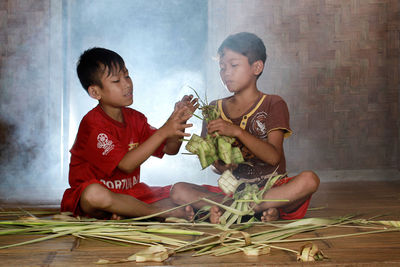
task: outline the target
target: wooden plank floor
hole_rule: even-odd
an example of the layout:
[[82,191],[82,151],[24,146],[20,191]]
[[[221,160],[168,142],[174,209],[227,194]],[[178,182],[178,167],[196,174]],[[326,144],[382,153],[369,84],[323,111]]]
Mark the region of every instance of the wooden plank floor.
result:
[[[319,190],[314,196],[311,203],[311,208],[323,208],[308,211],[307,217],[322,217],[339,216],[358,213],[364,218],[369,218],[376,215],[384,215],[383,219],[400,220],[400,182],[382,181],[384,182],[338,182],[322,183]],[[128,257],[143,248],[137,246],[123,247],[93,240],[80,240],[79,245],[74,237],[64,237],[30,245],[0,250],[0,266],[94,266],[99,258],[103,258],[111,260],[119,260]],[[400,266],[400,232],[385,233],[325,240],[315,242],[330,259],[312,265],[325,266]],[[249,257],[241,253],[220,257],[210,256],[192,257],[192,252],[183,253],[175,255],[159,265],[188,266],[290,266],[299,265],[294,254],[273,249],[270,254],[256,257]],[[0,236],[0,246],[30,239],[33,236]],[[310,237],[333,234],[337,234],[335,229],[328,229],[302,234],[297,237]],[[285,244],[285,247],[297,250],[306,242]],[[3,203],[0,207],[7,208],[13,208],[7,203]],[[136,264],[137,266],[157,265],[155,262],[150,264]],[[132,266],[136,263],[114,265],[117,266]],[[357,231],[351,227],[347,232],[349,233]],[[29,205],[26,209],[36,208]]]

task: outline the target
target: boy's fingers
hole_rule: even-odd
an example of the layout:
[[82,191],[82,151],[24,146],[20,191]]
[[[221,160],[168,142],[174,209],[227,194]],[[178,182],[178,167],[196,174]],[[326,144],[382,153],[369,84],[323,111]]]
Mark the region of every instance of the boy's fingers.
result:
[[198,110],[198,108],[200,104],[198,103],[194,105],[192,109],[193,113],[197,108]]
[[192,99],[191,102],[193,104],[200,102],[198,100],[198,98],[194,98],[196,99]]
[[183,118],[185,120],[187,120],[193,116],[193,113],[192,112],[188,112],[187,114],[186,112]]
[[193,126],[193,124],[182,124],[182,128],[184,129],[189,128]]
[[185,95],[180,101],[176,102],[174,108],[175,110],[183,107],[187,105],[192,103],[192,100],[193,96],[191,95]]
[[181,101],[186,102],[186,101],[190,102],[192,100],[193,96],[194,95],[184,95]]
[[218,134],[219,129],[216,127],[212,125],[210,125],[212,126],[208,125],[207,130],[208,132],[212,134],[213,135],[216,131]]
[[193,112],[190,109],[186,108],[188,109],[184,109],[182,112],[182,114],[180,114],[179,119],[181,119],[185,121],[186,120],[187,120],[193,116]]
[[188,108],[193,112],[199,107],[199,103],[198,103],[197,99],[196,99],[192,101],[187,104]]
[[178,105],[176,109],[175,109],[171,115],[172,116],[170,117],[175,116],[181,117],[183,113],[187,111],[189,109],[185,106],[180,106]]
[[182,134],[180,135],[184,136],[189,137],[192,135],[189,133],[181,132]]
[[175,134],[177,135],[175,136],[182,136],[180,137],[186,136],[184,137],[189,137],[192,135],[189,133],[187,133],[182,130],[178,129]]

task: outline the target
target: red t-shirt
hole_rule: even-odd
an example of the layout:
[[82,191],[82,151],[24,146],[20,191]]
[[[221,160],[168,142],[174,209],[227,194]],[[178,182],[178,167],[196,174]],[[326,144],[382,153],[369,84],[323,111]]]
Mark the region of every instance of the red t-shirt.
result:
[[[152,199],[151,188],[140,182],[140,166],[130,173],[125,173],[117,168],[118,164],[128,151],[134,149],[149,138],[157,129],[149,125],[146,118],[142,113],[130,108],[123,108],[122,112],[125,123],[121,123],[109,117],[98,105],[84,116],[80,124],[75,142],[71,150],[71,157],[69,175],[69,183],[71,187],[65,191],[61,205],[61,211],[71,211],[79,215],[79,201],[81,193],[89,184],[96,183],[102,184],[110,190],[114,192],[128,194],[140,198],[140,196],[151,199],[145,202],[153,202],[160,199]],[[163,149],[164,145],[161,145],[152,155],[161,158],[164,156]]]

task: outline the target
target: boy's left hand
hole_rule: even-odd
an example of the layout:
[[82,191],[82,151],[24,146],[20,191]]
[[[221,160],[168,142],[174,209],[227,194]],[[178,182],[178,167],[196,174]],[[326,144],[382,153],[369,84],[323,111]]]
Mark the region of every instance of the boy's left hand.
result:
[[183,96],[182,100],[179,101],[175,103],[175,107],[174,109],[175,111],[181,108],[186,106],[191,113],[193,114],[198,107],[199,105],[198,100],[197,98],[193,99],[193,95],[187,95]]

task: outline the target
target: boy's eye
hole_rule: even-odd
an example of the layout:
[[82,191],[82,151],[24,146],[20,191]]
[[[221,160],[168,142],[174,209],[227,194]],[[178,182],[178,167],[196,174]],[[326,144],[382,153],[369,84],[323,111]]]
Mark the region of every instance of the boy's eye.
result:
[[118,80],[113,80],[112,83],[116,83],[120,82],[119,78]]
[[232,67],[236,67],[240,64],[231,64]]

